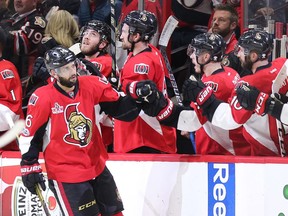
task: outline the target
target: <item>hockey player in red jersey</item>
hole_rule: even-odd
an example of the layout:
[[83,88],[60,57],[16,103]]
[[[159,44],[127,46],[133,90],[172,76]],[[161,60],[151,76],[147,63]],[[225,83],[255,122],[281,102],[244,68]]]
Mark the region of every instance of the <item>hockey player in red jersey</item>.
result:
[[[166,95],[165,73],[161,59],[149,44],[149,41],[155,33],[157,28],[157,20],[154,14],[145,10],[143,11],[131,11],[125,18],[122,24],[122,29],[120,39],[122,42],[122,48],[130,51],[125,63],[120,73],[120,81],[122,90],[126,93],[128,84],[138,81],[150,79],[156,83],[158,89]],[[174,128],[160,125],[156,118],[152,118],[141,112],[138,118],[133,121],[128,123],[121,121],[115,120],[114,131],[114,151],[119,153],[128,152],[135,152],[172,153],[176,153],[176,132]]]
[[96,20],[91,20],[84,26],[82,28],[80,33],[81,37],[81,44],[80,48],[83,55],[85,55],[85,59],[86,59],[93,63],[99,70],[107,79],[111,76],[112,68],[112,58],[107,51],[108,46],[111,42],[111,30],[108,25],[104,22]]
[[[123,205],[113,178],[105,164],[108,156],[96,123],[98,116],[95,115],[94,106],[99,105],[108,114],[123,121],[131,121],[137,117],[140,111],[136,103],[127,96],[123,97],[103,78],[96,76],[77,76],[75,56],[68,48],[56,47],[45,53],[44,59],[47,68],[56,81],[45,86],[39,88],[30,96],[25,128],[19,139],[21,154],[22,154],[21,167],[22,181],[29,191],[35,194],[35,185],[39,183],[44,191],[45,189],[44,180],[41,168],[38,162],[39,151],[43,151],[49,183],[49,187],[54,193],[63,215],[122,215]],[[87,203],[86,208],[79,208]]]
[[[242,85],[236,90],[237,94],[237,98],[241,106],[246,109],[253,111],[257,114],[262,116],[268,114],[272,116],[284,124],[288,126],[288,97],[286,96],[288,91],[288,87],[286,71],[285,72],[283,78],[280,82],[282,83],[277,83],[279,89],[270,95],[260,91],[256,87],[252,86]],[[285,65],[283,65],[282,69],[287,70],[288,60],[286,60]],[[276,79],[273,81],[273,85],[277,82]],[[273,86],[272,90],[273,92]]]
[[[281,148],[283,141],[283,135],[277,133],[279,132],[277,123],[275,119],[269,115],[261,116],[258,115],[252,111],[244,109],[239,103],[237,99],[236,90],[233,91],[231,95],[228,103],[223,102],[215,97],[211,88],[203,86],[201,83],[191,80],[186,80],[186,87],[184,95],[188,100],[196,102],[202,109],[204,114],[213,125],[226,129],[235,129],[242,125],[243,125],[243,134],[245,138],[251,145],[251,149],[252,155],[269,156],[276,156],[283,155],[286,150]],[[254,74],[243,77],[239,81],[237,86],[246,85],[250,85],[254,86],[266,94],[271,94],[271,89],[272,83],[287,59],[279,58],[271,62],[269,62],[268,58],[271,53],[273,45],[272,41],[267,32],[258,30],[249,30],[240,36],[235,52],[244,67],[251,70]]]
[[[9,61],[5,60],[2,56],[2,52],[6,42],[6,38],[3,30],[0,26],[0,90],[1,88],[0,95],[0,135],[4,133],[9,130],[12,125],[9,124],[9,120],[13,122],[19,119],[24,117],[22,110],[22,92],[21,83],[18,72],[14,64]],[[9,144],[1,149],[0,150],[15,150],[19,150],[17,143],[14,141]]]
[[[164,99],[164,97],[161,97],[154,102],[150,101],[151,105],[143,108],[146,113],[152,116],[156,116],[162,123],[176,127],[180,130],[191,131],[196,131],[196,153],[201,154],[250,155],[250,146],[245,140],[242,134],[242,127],[229,131],[212,125],[203,115],[197,104],[193,103],[190,104],[191,107],[184,107],[176,106],[172,108],[169,100]],[[236,84],[240,78],[237,72],[231,68],[221,66],[221,61],[225,51],[225,42],[220,35],[211,33],[204,33],[196,36],[191,42],[187,50],[187,54],[192,60],[192,62],[195,66],[195,71],[199,73],[203,73],[202,82],[207,86],[212,89],[216,97],[222,100],[227,101]],[[159,105],[164,108],[160,113],[157,113]],[[137,83],[135,89],[141,88],[142,83]],[[133,97],[136,93],[128,92]],[[162,98],[165,101],[161,102]],[[183,88],[185,89],[185,83]]]
[[[101,74],[105,76],[110,81],[112,70],[112,59],[111,55],[107,51],[108,46],[111,42],[111,30],[109,26],[104,22],[97,20],[90,20],[86,25],[82,27],[80,34],[81,38],[81,43],[80,50],[81,48],[81,53],[85,55],[85,59],[90,61],[97,67]],[[104,145],[108,146],[113,143],[113,128],[112,119],[105,115],[101,115],[104,117],[100,120],[101,132],[103,139]]]
[[[191,42],[187,50],[187,55],[192,59],[192,63],[196,66],[194,68],[197,73],[203,73],[202,78],[202,82],[207,86],[211,87],[216,97],[226,102],[228,101],[228,99],[236,84],[240,78],[237,72],[231,68],[221,66],[221,61],[225,51],[225,41],[220,35],[211,33],[204,33],[196,36]],[[242,127],[237,129],[228,131],[212,125],[202,114],[201,110],[199,110],[198,106],[193,103],[191,105],[197,116],[196,122],[189,122],[189,125],[178,123],[178,129],[181,127],[188,129],[194,131],[196,130],[195,136],[196,142],[196,152],[199,154],[221,154],[244,155],[250,155],[250,146],[243,137],[242,132]],[[200,121],[200,125],[195,123],[197,122]],[[202,128],[200,128],[194,126],[198,125]]]

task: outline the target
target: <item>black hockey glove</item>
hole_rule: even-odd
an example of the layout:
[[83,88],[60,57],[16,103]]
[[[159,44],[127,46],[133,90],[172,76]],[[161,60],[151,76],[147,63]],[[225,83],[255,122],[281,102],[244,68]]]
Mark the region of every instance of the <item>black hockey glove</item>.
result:
[[215,99],[215,97],[213,93],[213,89],[209,86],[205,86],[205,84],[200,81],[197,81],[189,79],[184,82],[182,92],[184,101],[191,102],[197,102],[197,103],[200,107],[204,109],[210,105]]
[[35,186],[39,183],[43,191],[47,190],[46,189],[45,181],[44,177],[42,173],[41,165],[39,164],[37,159],[35,159],[31,161],[22,160],[20,164],[21,165],[21,169],[22,181],[24,185],[32,194],[36,194],[36,190]]
[[33,68],[33,73],[32,73],[34,78],[32,79],[36,78],[36,80],[47,81],[47,80],[50,76],[50,74],[46,67],[44,62],[44,58],[40,57],[39,57],[35,60]]
[[261,92],[256,88],[253,86],[251,86],[245,85],[244,84],[237,87],[236,92],[238,100],[241,106],[246,109],[251,111],[255,111],[257,114],[262,115],[266,114],[268,111],[269,106],[269,102],[271,99],[268,94]]
[[145,102],[149,103],[153,103],[159,96],[159,92],[156,85],[153,81],[149,80],[144,80],[142,81],[134,81],[130,83],[126,86],[126,90],[127,94],[139,103]]
[[81,58],[77,60],[77,73],[79,76],[88,75],[92,75],[102,77],[102,75],[98,68],[91,62],[83,58]]

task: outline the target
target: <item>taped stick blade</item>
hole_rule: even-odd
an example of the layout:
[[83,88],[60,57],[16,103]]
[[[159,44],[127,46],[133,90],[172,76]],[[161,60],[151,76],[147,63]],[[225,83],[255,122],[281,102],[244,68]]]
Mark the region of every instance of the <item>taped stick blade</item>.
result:
[[173,32],[177,26],[179,22],[172,14],[167,20],[165,24],[159,39],[159,45],[162,46],[167,47],[169,40]]
[[25,125],[25,121],[21,119],[17,121],[16,121],[13,127],[0,137],[0,148],[2,148],[17,138],[23,129]]

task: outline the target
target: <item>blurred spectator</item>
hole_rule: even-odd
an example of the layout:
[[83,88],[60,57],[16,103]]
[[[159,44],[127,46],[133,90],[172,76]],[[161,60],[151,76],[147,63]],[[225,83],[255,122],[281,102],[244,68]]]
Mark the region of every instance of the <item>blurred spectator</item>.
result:
[[4,20],[2,19],[7,19],[11,17],[13,14],[13,13],[8,7],[8,5],[9,1],[5,0],[0,0],[0,21]]
[[[14,64],[7,60],[3,59],[2,54],[3,49],[6,43],[6,38],[4,30],[0,26],[0,90],[1,88],[0,95],[0,136],[8,130],[10,129],[9,121],[7,118],[13,121],[20,119],[18,118],[23,118],[22,105],[22,91],[21,84],[18,72]],[[4,150],[19,150],[17,143],[14,141],[1,149]]]
[[287,18],[286,9],[288,5],[286,1],[287,0],[276,0],[278,1],[272,0],[251,0],[251,1],[248,6],[248,13],[249,21],[248,19],[249,24],[252,24],[257,25],[258,28],[262,28],[267,27],[267,21],[269,20],[273,20],[276,22],[281,22],[285,23],[287,22]]
[[[110,1],[106,0],[82,0],[80,6],[78,13],[79,21],[80,26],[84,26],[88,21],[93,20],[98,20],[103,21],[110,25],[111,21],[111,5]],[[116,21],[118,16],[119,18],[119,13],[121,9],[122,5],[122,1],[120,0],[115,0],[115,11]]]
[[26,106],[29,98],[32,93],[39,87],[47,84],[50,80],[47,79],[51,76],[50,75],[45,66],[43,57],[45,52],[59,45],[69,48],[78,41],[79,35],[79,30],[78,25],[74,18],[68,11],[64,10],[58,10],[53,13],[48,21],[44,36],[40,43],[38,47],[38,52],[40,57],[38,57],[33,65],[33,72],[29,79],[26,91],[24,95],[23,101],[23,105],[24,113],[26,110]]
[[[36,10],[37,0],[14,0],[14,6],[16,13],[9,19],[3,20],[0,24],[6,32],[7,40],[6,46],[3,52],[3,57],[13,62],[17,68],[21,79],[27,79],[32,73],[32,67],[35,59],[38,55],[37,50],[37,46],[40,42],[43,36],[44,30],[46,26],[46,22],[43,16]],[[22,85],[26,85],[25,82],[22,81]]]

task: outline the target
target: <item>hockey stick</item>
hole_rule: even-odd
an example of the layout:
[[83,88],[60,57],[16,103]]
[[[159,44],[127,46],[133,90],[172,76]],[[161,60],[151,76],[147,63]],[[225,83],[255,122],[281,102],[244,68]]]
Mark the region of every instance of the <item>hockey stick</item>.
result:
[[[272,93],[278,93],[281,87],[286,84],[286,80],[288,77],[288,61],[287,59],[274,80],[273,79],[272,86]],[[286,153],[284,145],[285,145],[283,137],[283,130],[282,123],[278,120],[276,119],[277,132],[281,156],[284,157],[286,156]]]
[[76,55],[78,55],[80,52],[81,54],[80,43],[76,43],[70,47],[69,48],[70,52],[71,51]]
[[116,26],[115,9],[115,0],[110,0],[111,6],[111,42],[110,47],[112,59],[112,66],[111,81],[116,83],[117,82],[116,75]]
[[[20,133],[23,129],[25,125],[25,121],[21,119],[17,121],[14,123],[12,119],[9,115],[5,115],[5,117],[9,125],[10,129],[10,130],[3,135],[0,139],[0,143],[2,144],[1,142],[1,138],[10,131],[14,130],[16,131],[17,129],[17,133],[13,132],[14,133],[9,134],[10,138],[12,138],[12,140],[10,140],[10,142],[15,139],[17,139],[16,140],[19,147],[19,137],[18,137]],[[38,183],[35,187],[37,196],[38,196],[41,203],[43,207],[44,211],[47,216],[51,216],[51,214],[49,212],[48,208],[44,199],[41,191],[40,186]],[[8,141],[7,145],[9,143]]]
[[[23,129],[25,125],[25,121],[21,119],[20,119],[16,121],[13,126],[12,125],[11,127],[9,123],[10,129],[7,132],[0,137],[0,148],[2,148],[4,147],[11,142],[17,138]],[[12,122],[12,119],[11,120]]]
[[177,83],[173,74],[173,73],[167,54],[166,49],[170,38],[173,32],[177,26],[179,22],[172,14],[167,20],[164,26],[161,34],[159,40],[159,45],[160,51],[163,57],[170,76],[170,79],[176,99],[178,103],[178,104],[182,106],[182,101],[177,84]]
[[47,216],[51,216],[51,214],[50,214],[47,206],[43,196],[42,193],[41,187],[38,182],[35,187],[37,196],[38,196],[42,206],[46,215]]

